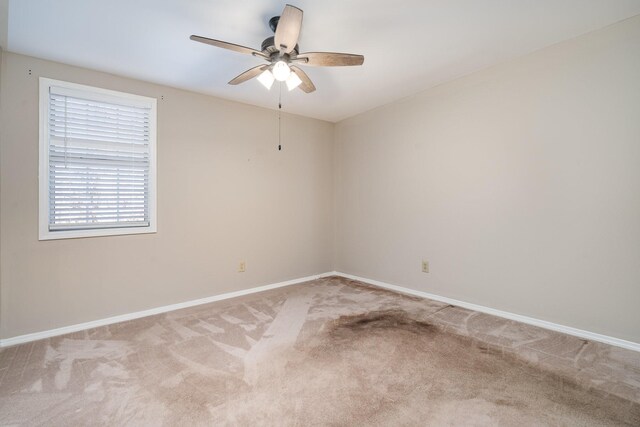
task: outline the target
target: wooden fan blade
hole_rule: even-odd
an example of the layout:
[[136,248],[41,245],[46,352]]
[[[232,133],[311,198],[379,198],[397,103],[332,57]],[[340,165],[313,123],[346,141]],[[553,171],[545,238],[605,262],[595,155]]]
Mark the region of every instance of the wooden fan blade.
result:
[[267,58],[263,53],[254,49],[247,47],[235,44],[213,39],[195,35],[191,35],[189,39],[199,42],[226,49],[245,54],[249,54],[262,57]]
[[295,66],[291,66],[291,71],[295,73],[299,77],[302,82],[298,87],[306,93],[310,93],[316,90],[316,89],[313,83],[305,72],[299,68]]
[[257,66],[250,69],[244,72],[227,83],[231,85],[236,85],[242,83],[251,79],[261,74],[264,70],[268,69],[269,65],[260,65],[262,66]]
[[284,53],[290,53],[295,47],[298,42],[303,16],[303,11],[296,7],[287,4],[284,9],[279,19],[275,34],[275,47]]
[[[302,53],[297,56],[295,60],[310,66],[358,66],[363,64],[364,60],[364,56],[360,55],[343,53],[323,52],[309,52],[305,53]],[[307,62],[304,62],[305,58]]]

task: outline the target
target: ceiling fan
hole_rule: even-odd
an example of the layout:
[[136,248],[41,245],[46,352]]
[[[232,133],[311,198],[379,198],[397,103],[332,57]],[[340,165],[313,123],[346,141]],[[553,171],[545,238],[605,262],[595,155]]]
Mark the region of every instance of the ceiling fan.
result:
[[275,35],[264,40],[260,51],[248,47],[195,35],[190,36],[191,40],[250,55],[266,60],[269,64],[253,67],[228,82],[233,86],[247,81],[255,77],[269,90],[275,81],[286,82],[289,91],[298,87],[306,93],[310,93],[317,90],[308,76],[298,65],[319,66],[351,66],[362,65],[364,61],[364,56],[353,54],[325,52],[312,52],[300,53],[298,43],[303,17],[303,10],[287,4],[280,16],[272,17],[269,21],[269,25]]

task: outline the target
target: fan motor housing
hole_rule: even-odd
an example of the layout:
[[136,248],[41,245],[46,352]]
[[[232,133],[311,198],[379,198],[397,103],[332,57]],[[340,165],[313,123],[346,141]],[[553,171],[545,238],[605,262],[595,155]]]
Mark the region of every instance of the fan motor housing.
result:
[[[265,39],[262,43],[261,48],[262,52],[270,56],[271,54],[281,51],[275,46],[274,35]],[[288,54],[291,56],[297,56],[299,53],[299,45],[296,44],[295,48]]]

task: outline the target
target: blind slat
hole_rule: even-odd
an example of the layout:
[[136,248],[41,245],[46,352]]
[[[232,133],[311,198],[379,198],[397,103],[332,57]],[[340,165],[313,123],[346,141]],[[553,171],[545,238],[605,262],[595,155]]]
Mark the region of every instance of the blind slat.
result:
[[106,141],[121,142],[128,144],[137,141],[142,144],[149,139],[149,135],[144,132],[127,131],[121,130],[119,131],[106,129],[95,126],[78,126],[74,127],[68,126],[66,128],[56,123],[50,123],[50,134],[53,138],[57,138],[61,140],[69,140],[85,138],[94,141]]
[[53,172],[49,175],[61,184],[81,184],[85,185],[98,184],[109,184],[116,185],[120,183],[125,183],[141,185],[148,183],[144,176],[137,176],[129,175],[125,176],[111,175],[106,177],[91,175],[66,175],[58,174],[55,177]]
[[84,133],[75,133],[70,130],[66,136],[64,133],[52,133],[51,136],[58,138],[64,139],[68,141],[89,142],[107,142],[131,144],[137,142],[140,144],[148,144],[148,138],[125,138],[113,137],[86,132]]
[[[144,220],[145,211],[135,212],[124,212],[116,211],[114,212],[102,212],[91,216],[92,219],[133,219]],[[56,219],[61,220],[85,220],[87,215],[77,212],[79,213],[70,213],[60,214],[56,215]]]
[[112,160],[114,161],[127,163],[138,162],[148,162],[148,156],[145,154],[134,154],[126,155],[115,152],[111,153],[103,151],[104,152],[78,152],[74,150],[60,151],[61,150],[52,149],[50,155],[54,161],[61,161],[65,163],[76,162],[84,162],[95,161],[96,163],[100,163]]
[[76,166],[85,166],[91,169],[95,173],[99,173],[100,170],[110,170],[117,173],[119,168],[126,171],[137,172],[143,174],[148,168],[148,162],[135,162],[135,166],[132,161],[118,161],[114,160],[101,162],[92,161],[91,159],[79,159],[70,157],[66,159],[62,158],[55,158],[51,159],[51,164],[55,166],[63,166],[67,165]]
[[65,110],[52,110],[49,116],[49,123],[54,125],[65,126],[80,126],[78,127],[92,126],[115,129],[128,130],[133,130],[137,132],[144,132],[146,129],[147,121],[138,119],[131,117],[113,116],[95,113],[76,112],[72,110],[69,109]]
[[90,187],[93,190],[116,191],[121,189],[124,191],[141,191],[147,188],[145,185],[134,185],[130,184],[114,185],[106,185],[92,184],[80,185],[60,184],[55,188],[64,191],[76,191],[85,190]]
[[115,228],[134,227],[149,227],[149,221],[132,222],[124,221],[120,221],[118,222],[101,222],[83,223],[77,222],[72,224],[68,223],[57,224],[53,224],[49,227],[51,231],[72,230],[101,229]]
[[[143,205],[139,204],[124,205],[114,204],[105,204],[107,205],[99,204],[100,208],[106,212],[111,211],[121,211],[129,209],[137,209],[145,211],[149,211]],[[59,214],[63,214],[72,213],[78,211],[84,211],[89,208],[96,205],[90,204],[80,204],[78,205],[62,205],[58,206],[56,215]]]
[[[58,95],[54,93],[50,93],[50,99],[52,104],[55,105],[67,106],[69,108],[80,108],[85,111],[90,111],[92,109],[116,112],[120,114],[132,114],[140,116],[145,116],[146,110],[148,110],[148,106],[135,106],[125,105],[121,103],[113,103],[97,100],[93,100],[79,96],[67,95]],[[55,91],[55,87],[51,89]]]

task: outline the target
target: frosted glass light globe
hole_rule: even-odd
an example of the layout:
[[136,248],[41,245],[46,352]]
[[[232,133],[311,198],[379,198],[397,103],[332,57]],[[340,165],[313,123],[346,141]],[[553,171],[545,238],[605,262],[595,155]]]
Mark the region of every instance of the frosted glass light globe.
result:
[[258,81],[269,90],[272,86],[274,82],[274,77],[272,73],[267,69],[262,74],[257,77]]
[[294,89],[299,86],[302,82],[300,78],[298,77],[296,73],[293,72],[292,71],[286,81],[286,84],[289,91],[293,90]]
[[291,72],[289,66],[283,61],[279,61],[274,64],[272,71],[273,75],[274,75],[275,79],[281,82],[286,80],[289,76]]

